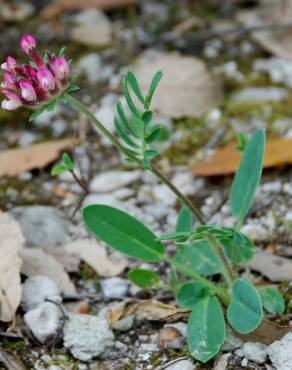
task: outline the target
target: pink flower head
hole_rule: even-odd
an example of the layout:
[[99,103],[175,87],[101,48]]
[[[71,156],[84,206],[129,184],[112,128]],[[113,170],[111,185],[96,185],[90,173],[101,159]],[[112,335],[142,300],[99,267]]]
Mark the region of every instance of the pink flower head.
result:
[[32,50],[36,48],[36,39],[32,36],[28,34],[23,36],[20,43],[21,47],[22,50],[27,54],[29,54]]
[[47,58],[42,58],[38,53],[36,48],[37,43],[34,37],[30,35],[24,35],[20,41],[21,48],[30,58],[31,62],[27,64],[18,64],[16,60],[10,56],[7,57],[6,62],[0,66],[5,72],[3,76],[3,81],[0,86],[0,91],[8,98],[2,102],[2,108],[10,110],[23,106],[36,109],[51,102],[51,100],[57,98],[65,92],[69,84],[69,66],[68,62],[64,56],[56,56],[48,51]]
[[2,101],[2,108],[8,110],[13,110],[21,106],[22,104],[22,103],[19,97],[15,94],[7,90],[2,90],[2,92],[8,99]]
[[21,90],[21,94],[23,98],[29,102],[33,102],[36,101],[37,98],[35,90],[31,83],[27,81],[20,81],[19,84],[19,86]]
[[62,56],[57,56],[59,57],[55,57],[52,62],[52,69],[55,75],[58,79],[63,80],[69,77],[69,66],[67,60]]
[[37,72],[37,78],[40,84],[43,88],[43,89],[47,91],[53,91],[56,85],[55,79],[53,75],[48,69],[49,68],[43,67],[45,68],[40,68]]

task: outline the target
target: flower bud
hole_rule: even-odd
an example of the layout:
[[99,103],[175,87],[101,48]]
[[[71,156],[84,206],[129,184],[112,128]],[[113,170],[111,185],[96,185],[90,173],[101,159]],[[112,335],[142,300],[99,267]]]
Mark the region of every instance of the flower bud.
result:
[[27,54],[29,54],[32,50],[36,48],[36,41],[34,37],[28,34],[23,36],[20,43],[21,47],[22,50]]
[[5,63],[1,64],[1,69],[5,70],[6,71],[10,71],[10,72],[14,71],[14,68],[16,65],[17,64],[15,59],[13,57],[9,56],[8,56]]

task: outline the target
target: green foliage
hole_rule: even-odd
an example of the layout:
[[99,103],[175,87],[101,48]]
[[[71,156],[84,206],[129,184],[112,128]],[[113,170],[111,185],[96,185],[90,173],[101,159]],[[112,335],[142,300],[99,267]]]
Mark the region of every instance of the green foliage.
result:
[[188,332],[187,337],[190,353],[196,359],[205,363],[217,354],[225,340],[226,330],[224,316],[222,308],[218,299],[214,296],[207,295],[198,301],[193,307],[188,323]]
[[198,282],[190,282],[181,286],[176,296],[176,300],[179,305],[183,308],[184,308],[192,310],[194,307],[198,302],[200,300],[209,295],[210,295],[210,293],[203,284],[202,284]]
[[[150,108],[151,102],[153,95],[162,76],[161,72],[155,75],[152,81],[146,97],[144,97],[138,82],[134,74],[130,70],[123,79],[122,82],[122,88],[130,114],[128,117],[120,101],[117,105],[117,114],[114,120],[115,128],[117,134],[127,147],[131,149],[131,154],[141,161],[145,169],[151,169],[151,164],[150,160],[160,154],[157,150],[150,147],[149,146],[161,140],[166,134],[166,130],[163,126],[155,124],[152,120],[153,118],[153,114]],[[131,95],[131,91],[136,96],[141,106],[137,107],[135,101]]]
[[265,135],[263,130],[257,130],[249,141],[243,153],[243,156],[240,165],[233,182],[231,193],[231,210],[233,214],[237,219],[239,224],[243,224],[242,223],[251,205],[257,188],[259,184],[262,171],[265,148]]
[[241,132],[240,132],[235,136],[237,136],[238,144],[236,148],[237,151],[242,152],[244,151],[248,143],[248,139],[245,133]]
[[148,262],[159,262],[163,257],[165,252],[164,247],[154,234],[145,226],[133,217],[122,211],[106,205],[91,205],[84,208],[82,212],[83,221],[90,232],[96,237],[102,240],[113,248],[131,257],[139,259]]
[[276,289],[271,287],[266,287],[261,293],[262,300],[264,309],[268,312],[272,314],[283,314],[283,313],[285,309],[285,304],[284,299],[281,293]]
[[188,207],[183,206],[180,211],[177,219],[176,226],[176,232],[191,232],[193,223],[193,217],[191,212]]
[[259,294],[256,289],[252,284],[248,282],[243,279],[238,279],[234,281],[232,291],[232,300],[227,309],[227,318],[234,330],[242,334],[246,334],[256,329],[260,323],[263,317],[263,313],[262,302]]
[[197,241],[185,246],[181,246],[178,252],[177,259],[186,266],[192,270],[203,276],[209,276],[217,274],[222,272],[222,264],[218,256],[214,252],[210,244],[206,241]]
[[128,277],[131,282],[143,289],[145,289],[157,286],[160,282],[160,278],[158,274],[150,270],[135,268],[128,272]]
[[62,173],[68,171],[72,171],[74,168],[74,163],[69,154],[65,153],[63,153],[61,160],[61,162],[57,164],[52,168],[51,173],[54,176],[60,175]]
[[239,232],[235,231],[231,238],[224,238],[220,239],[221,244],[224,246],[225,252],[230,261],[234,262],[237,264],[241,262],[247,262],[251,260],[254,254],[254,245],[252,241],[245,235]]

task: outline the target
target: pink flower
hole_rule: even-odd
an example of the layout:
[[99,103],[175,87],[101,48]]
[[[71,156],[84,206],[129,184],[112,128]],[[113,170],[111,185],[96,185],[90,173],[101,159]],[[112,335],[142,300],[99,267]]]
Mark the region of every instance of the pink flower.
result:
[[56,83],[55,79],[53,75],[48,69],[49,68],[43,67],[45,68],[40,68],[37,72],[37,78],[40,84],[43,88],[43,89],[47,91],[51,91],[55,89]]
[[62,56],[57,56],[59,57],[55,57],[52,62],[52,69],[56,77],[61,80],[68,78],[69,74],[69,66],[67,60]]
[[22,37],[20,44],[23,51],[28,55],[31,60],[30,64],[19,64],[12,56],[8,56],[5,62],[0,66],[4,71],[3,79],[0,90],[7,98],[2,103],[2,108],[10,110],[23,106],[36,109],[50,102],[53,98],[57,98],[65,92],[68,87],[70,71],[68,62],[64,56],[56,56],[48,51],[46,60],[39,55],[36,48],[37,44],[35,38],[29,34]]
[[4,82],[1,83],[1,87],[3,88],[10,89],[16,89],[17,87],[16,83],[15,82],[14,76],[13,74],[9,72],[5,72],[4,75]]
[[9,56],[8,56],[5,63],[1,64],[1,68],[6,71],[13,71],[15,66],[16,66],[16,61],[13,57]]
[[13,110],[21,106],[22,104],[22,103],[19,97],[15,94],[7,90],[2,90],[3,94],[9,99],[7,100],[3,100],[2,103],[2,108],[8,110]]
[[24,99],[30,102],[36,101],[37,98],[35,90],[30,82],[24,81],[20,81],[19,84],[19,86],[21,90],[21,94]]
[[22,50],[27,54],[29,54],[32,50],[36,48],[36,41],[34,37],[28,34],[22,37],[20,45]]

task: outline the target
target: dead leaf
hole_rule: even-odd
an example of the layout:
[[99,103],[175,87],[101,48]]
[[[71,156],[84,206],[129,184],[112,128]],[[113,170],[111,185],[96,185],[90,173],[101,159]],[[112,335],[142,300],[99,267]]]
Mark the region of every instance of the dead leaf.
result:
[[112,277],[120,274],[128,265],[128,260],[121,256],[115,257],[115,255],[108,256],[106,248],[100,244],[93,240],[85,239],[80,239],[82,240],[77,240],[62,247],[68,253],[72,253],[76,254],[85,262],[90,266],[97,272],[99,276],[106,277]]
[[[269,6],[262,6],[256,10],[240,12],[237,19],[248,28],[251,27],[258,27],[270,25],[272,29],[268,30],[258,30],[251,33],[252,38],[266,50],[279,57],[292,59],[292,27],[291,23],[292,15],[292,0],[287,0],[281,4],[278,2],[271,2]],[[280,24],[291,26],[288,27],[275,27]]]
[[0,349],[0,362],[1,362],[10,370],[25,370],[25,366],[24,365],[21,361],[15,354],[10,351],[5,350],[1,348]]
[[158,112],[166,116],[174,118],[189,117],[196,117],[203,114],[220,102],[221,94],[221,90],[217,79],[209,73],[204,63],[198,58],[181,56],[177,53],[161,54],[158,53],[154,55],[145,55],[134,69],[140,84],[143,92],[146,93],[150,83],[155,73],[160,70],[163,71],[163,77],[157,88],[153,102],[153,108]]
[[[237,144],[233,142],[222,148],[215,150],[211,156],[195,163],[192,168],[192,172],[196,175],[201,176],[220,176],[229,175],[235,173],[239,165],[241,154],[235,150]],[[274,139],[268,140],[266,147],[266,151],[264,164],[264,168],[269,168],[291,164],[292,164],[292,139],[278,138],[280,139]]]
[[287,258],[278,256],[264,251],[258,250],[255,254],[253,258],[250,263],[250,268],[258,272],[259,272],[273,282],[279,282],[285,280],[289,281],[292,280],[292,260]]
[[49,247],[43,247],[43,250],[53,256],[65,269],[68,273],[74,273],[78,272],[81,259],[80,259],[79,255],[78,255],[74,253],[70,253],[66,252],[63,246],[54,246]]
[[14,319],[15,312],[19,305],[21,298],[21,285],[20,276],[21,260],[19,256],[19,253],[23,247],[24,243],[24,238],[19,224],[7,214],[0,211],[0,321],[8,322]]
[[246,342],[258,342],[263,343],[267,345],[269,345],[278,340],[279,340],[289,332],[291,331],[291,328],[286,326],[281,326],[270,321],[263,320],[256,330],[248,334],[243,335],[238,333],[234,333],[237,337]]
[[60,153],[65,149],[73,145],[74,141],[71,139],[62,139],[64,140],[51,141],[33,145],[22,148],[12,149],[6,150],[0,152],[0,178],[5,176],[10,177],[16,176],[24,171],[29,171],[36,168],[43,168],[58,158]]
[[62,293],[69,295],[76,294],[76,290],[74,285],[68,275],[65,271],[64,268],[53,256],[38,248],[24,248],[20,254],[23,260],[23,264],[21,270],[23,274],[29,277],[37,275],[41,275],[46,276],[53,280],[57,285]]
[[108,316],[108,323],[111,328],[114,324],[114,323],[118,321],[126,318],[130,316],[134,315],[136,320],[139,321],[147,320],[150,321],[157,321],[174,322],[183,318],[186,318],[188,314],[187,310],[180,309],[174,305],[169,304],[165,304],[161,302],[154,300],[144,300],[140,301],[126,300],[128,301],[121,302],[109,309]]
[[114,9],[132,5],[136,4],[137,0],[82,0],[84,1],[76,0],[57,0],[45,9],[41,15],[45,18],[52,18],[58,16],[62,12],[68,10],[79,10],[89,8],[96,8],[100,10],[107,11]]

